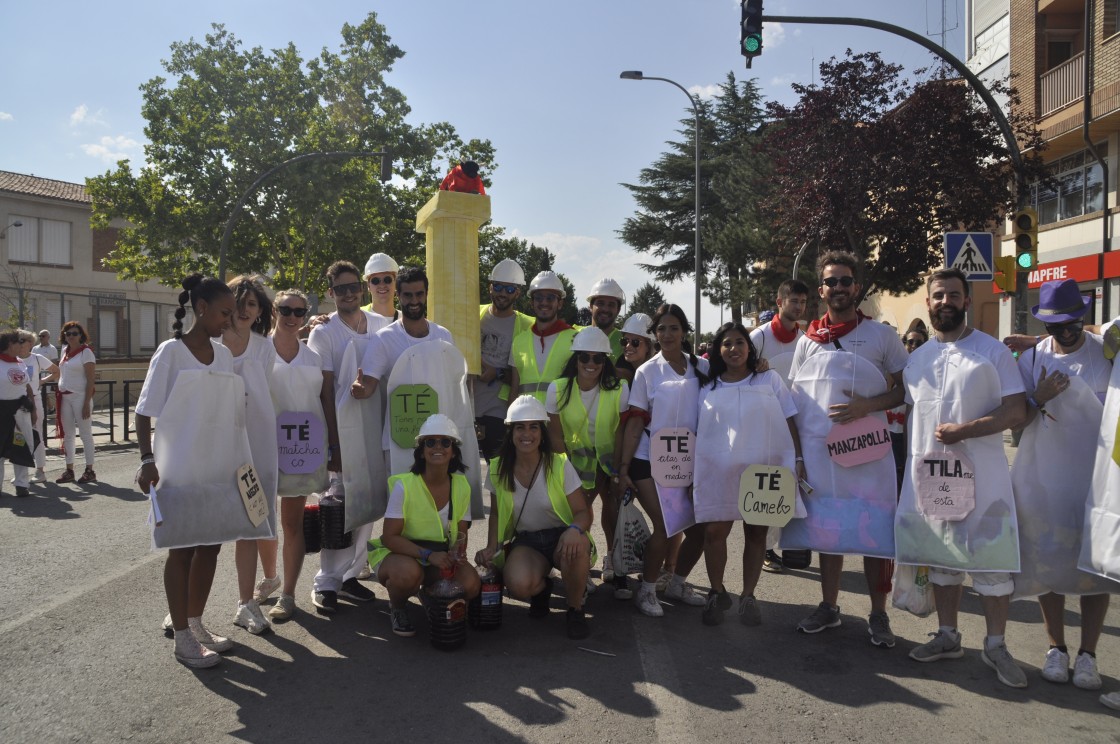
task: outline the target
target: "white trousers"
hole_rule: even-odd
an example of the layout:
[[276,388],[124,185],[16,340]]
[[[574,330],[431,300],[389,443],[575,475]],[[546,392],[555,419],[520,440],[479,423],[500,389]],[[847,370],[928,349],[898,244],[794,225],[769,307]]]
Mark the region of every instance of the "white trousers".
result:
[[321,568],[314,578],[313,586],[316,592],[331,591],[338,592],[345,581],[356,577],[368,560],[368,542],[372,534],[373,524],[369,523],[353,529],[353,542],[350,548],[335,550],[322,549],[320,553]]
[[94,448],[92,430],[92,417],[84,420],[81,415],[84,401],[84,395],[76,393],[62,396],[62,421],[64,432],[63,443],[66,465],[72,468],[75,458],[75,443],[74,439],[75,429],[79,431],[82,442],[86,468],[92,468],[94,463]]

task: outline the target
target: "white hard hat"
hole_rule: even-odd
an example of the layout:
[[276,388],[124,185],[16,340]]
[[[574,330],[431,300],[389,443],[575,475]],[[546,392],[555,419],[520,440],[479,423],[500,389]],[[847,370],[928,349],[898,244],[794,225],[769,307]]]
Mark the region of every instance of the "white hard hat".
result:
[[497,263],[493,268],[488,279],[493,282],[499,282],[523,286],[525,283],[525,275],[520,265],[512,259],[506,258]]
[[457,427],[447,415],[437,413],[432,415],[424,422],[415,438],[415,442],[418,446],[425,437],[446,436],[452,438],[456,444],[461,444],[459,433]]
[[612,278],[604,278],[597,282],[592,288],[587,298],[589,304],[597,297],[612,297],[619,301],[620,306],[624,304],[626,300],[624,292],[618,283]]
[[546,270],[539,273],[535,276],[530,285],[529,291],[530,297],[535,291],[542,290],[548,290],[558,292],[562,300],[566,295],[563,284],[558,276],[554,272]]
[[652,319],[648,314],[637,312],[631,315],[625,322],[620,332],[645,337],[652,342],[656,339],[649,328],[652,323]]
[[398,273],[399,269],[397,262],[391,257],[383,253],[376,253],[370,256],[365,266],[364,277],[368,277],[374,274],[387,272]]
[[574,337],[570,348],[572,352],[597,352],[607,354],[611,354],[611,345],[608,336],[601,330],[598,327],[592,326],[580,330]]
[[510,404],[505,419],[505,424],[511,424],[517,422],[530,422],[534,421],[547,422],[549,417],[543,403],[531,395],[522,395]]

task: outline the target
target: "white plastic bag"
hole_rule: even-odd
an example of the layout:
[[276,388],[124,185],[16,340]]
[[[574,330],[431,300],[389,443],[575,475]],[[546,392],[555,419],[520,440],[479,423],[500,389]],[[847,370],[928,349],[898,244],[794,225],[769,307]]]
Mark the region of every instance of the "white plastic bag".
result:
[[929,567],[904,564],[898,564],[895,570],[892,603],[895,608],[905,610],[919,617],[927,617],[934,611],[935,607],[933,589],[929,581]]
[[618,575],[634,574],[644,571],[644,551],[651,532],[643,514],[634,502],[632,495],[629,501],[625,499],[620,507],[611,554],[613,570]]

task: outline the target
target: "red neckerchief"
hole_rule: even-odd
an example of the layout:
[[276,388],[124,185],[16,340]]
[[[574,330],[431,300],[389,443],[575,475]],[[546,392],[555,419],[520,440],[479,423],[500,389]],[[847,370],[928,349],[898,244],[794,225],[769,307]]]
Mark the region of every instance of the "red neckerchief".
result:
[[[60,440],[64,437],[64,431],[62,414],[63,396],[71,393],[62,391],[61,388],[56,388],[56,421],[57,433]],[[78,356],[86,349],[93,349],[87,344],[82,344],[72,353],[69,345],[64,346],[61,358],[59,362],[60,367],[70,358]]]
[[17,357],[9,355],[4,353],[0,353],[0,361],[11,363],[19,363],[19,359]]
[[779,343],[786,344],[793,342],[797,338],[798,327],[795,322],[794,328],[790,331],[786,331],[778,315],[775,315],[770,324],[772,332],[775,338]]
[[544,339],[549,336],[557,334],[565,330],[573,328],[562,320],[558,319],[548,331],[543,332],[539,329],[536,320],[531,327],[532,333],[540,339],[542,350],[546,347]]
[[857,315],[854,320],[842,323],[830,323],[828,314],[819,319],[814,319],[810,324],[806,334],[811,340],[821,344],[830,343],[840,338],[854,330],[862,320],[870,320],[869,316],[857,309]]

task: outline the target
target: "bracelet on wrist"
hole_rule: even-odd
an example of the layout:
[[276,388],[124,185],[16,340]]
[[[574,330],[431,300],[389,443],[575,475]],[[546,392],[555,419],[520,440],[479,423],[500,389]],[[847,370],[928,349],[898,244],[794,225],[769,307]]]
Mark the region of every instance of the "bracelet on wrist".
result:
[[804,462],[804,457],[802,456],[799,456],[795,457],[795,462]]
[[149,459],[154,459],[154,452],[148,452],[146,453],[141,453],[140,458],[142,462]]
[[425,548],[421,548],[420,551],[419,559],[422,565],[429,565],[429,559],[433,551],[429,549]]
[[568,525],[568,529],[575,529],[581,536],[586,534],[584,530],[577,524],[574,522]]

